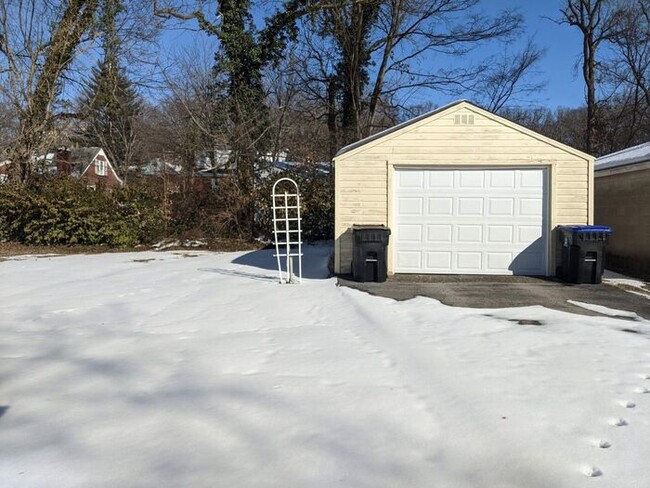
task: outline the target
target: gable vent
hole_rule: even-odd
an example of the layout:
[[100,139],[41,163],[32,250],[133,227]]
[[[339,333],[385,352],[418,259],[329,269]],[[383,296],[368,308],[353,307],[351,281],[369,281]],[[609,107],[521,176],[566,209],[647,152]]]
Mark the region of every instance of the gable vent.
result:
[[454,125],[474,125],[474,115],[472,114],[458,114],[454,115]]

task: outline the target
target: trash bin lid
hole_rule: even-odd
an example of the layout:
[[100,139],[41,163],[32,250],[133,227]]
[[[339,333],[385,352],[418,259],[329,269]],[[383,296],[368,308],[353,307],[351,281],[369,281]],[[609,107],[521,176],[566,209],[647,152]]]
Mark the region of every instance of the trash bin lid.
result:
[[366,230],[364,229],[373,230],[386,230],[388,229],[385,225],[381,224],[374,224],[376,225],[368,224],[353,224],[352,226],[353,230]]
[[354,231],[381,231],[388,232],[390,235],[390,229],[384,225],[367,225],[353,224],[352,229]]
[[567,230],[575,232],[583,232],[587,233],[592,232],[601,232],[612,233],[612,229],[608,226],[596,225],[572,225],[570,226],[561,226],[561,228]]

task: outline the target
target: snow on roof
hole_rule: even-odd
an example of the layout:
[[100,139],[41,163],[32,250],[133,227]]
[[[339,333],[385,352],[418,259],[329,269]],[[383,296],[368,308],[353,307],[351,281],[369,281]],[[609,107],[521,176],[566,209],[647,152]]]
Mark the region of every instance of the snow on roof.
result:
[[286,171],[294,170],[297,171],[314,171],[319,176],[324,176],[330,173],[330,162],[322,162],[310,163],[291,161],[276,161],[266,163],[264,167],[259,172],[259,176],[264,178],[282,173]]
[[70,150],[70,163],[75,164],[79,163],[84,164],[90,163],[93,160],[100,150],[100,147],[80,147],[78,148],[74,148]]
[[598,158],[595,162],[595,171],[650,161],[650,142],[645,143],[616,152]]
[[183,167],[179,164],[175,164],[158,159],[141,166],[134,166],[133,169],[138,169],[145,175],[149,176],[156,175],[164,173],[169,174],[179,174],[183,171]]

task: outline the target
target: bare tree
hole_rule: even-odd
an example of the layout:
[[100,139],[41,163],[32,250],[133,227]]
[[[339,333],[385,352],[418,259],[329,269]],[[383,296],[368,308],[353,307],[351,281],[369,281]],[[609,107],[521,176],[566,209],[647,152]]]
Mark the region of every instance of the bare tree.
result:
[[644,142],[649,134],[645,131],[650,115],[650,7],[645,0],[626,0],[618,3],[613,15],[613,25],[608,40],[611,44],[611,54],[602,65],[603,81],[611,85],[614,96],[608,106],[611,116],[608,126],[611,134],[610,138],[611,150],[617,150],[635,143]]
[[[460,88],[470,80],[475,79],[485,70],[485,65],[465,67],[451,70],[429,69],[422,67],[420,62],[425,55],[434,54],[458,58],[464,56],[484,42],[496,40],[506,40],[518,32],[522,25],[522,17],[515,10],[505,10],[490,17],[477,9],[481,3],[477,0],[389,0],[383,2],[378,20],[377,35],[370,44],[370,50],[375,57],[378,68],[371,85],[371,91],[368,103],[367,126],[372,127],[380,98],[396,92],[422,87],[445,91],[449,88]],[[386,83],[390,75],[395,75],[396,80]]]
[[13,106],[19,122],[18,132],[9,153],[17,175],[22,181],[29,177],[33,160],[37,153],[51,143],[57,122],[69,115],[56,110],[57,97],[62,87],[63,77],[79,53],[80,46],[87,40],[94,25],[99,0],[67,0],[58,2],[18,0],[4,0],[0,5],[0,89]]
[[544,55],[544,51],[535,46],[530,39],[521,51],[512,55],[506,51],[501,57],[496,58],[487,66],[485,71],[476,83],[468,87],[468,91],[475,94],[476,100],[492,112],[500,112],[506,104],[526,99],[527,102],[544,87],[545,81],[539,79],[533,71],[535,67]]
[[[507,41],[520,31],[523,19],[515,11],[506,10],[490,16],[479,10],[479,0],[369,0],[365,1],[339,0],[317,14],[306,18],[303,33],[304,57],[307,61],[303,71],[303,85],[310,96],[321,99],[323,108],[327,114],[332,149],[358,139],[382,127],[391,118],[390,107],[401,104],[400,98],[406,98],[422,88],[445,93],[458,93],[477,81],[486,70],[488,62],[470,66],[460,60],[478,46],[491,41]],[[457,66],[444,69],[440,66]]]
[[206,155],[214,164],[218,159],[218,152],[228,149],[229,134],[224,130],[225,124],[221,122],[227,117],[224,105],[212,94],[213,80],[214,54],[215,47],[213,42],[205,42],[183,48],[173,55],[170,68],[164,70],[165,88],[166,95],[159,105],[165,127],[175,143],[176,151],[188,170],[192,167],[198,155]]
[[614,27],[611,2],[607,0],[566,0],[564,6],[561,10],[562,18],[561,22],[577,28],[582,32],[582,73],[586,90],[587,116],[584,149],[591,154],[595,149],[597,127],[599,123],[598,119],[596,90],[598,57],[598,50],[601,44],[608,39]]

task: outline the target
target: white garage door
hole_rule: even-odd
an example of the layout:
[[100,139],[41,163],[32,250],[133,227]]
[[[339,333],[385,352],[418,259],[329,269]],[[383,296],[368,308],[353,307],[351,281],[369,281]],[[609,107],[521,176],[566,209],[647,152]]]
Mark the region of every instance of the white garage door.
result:
[[546,170],[541,168],[523,169],[397,169],[395,176],[395,207],[394,211],[395,273],[511,274],[545,275],[547,259],[548,187]]

